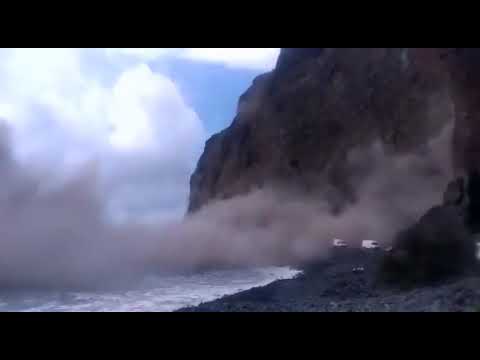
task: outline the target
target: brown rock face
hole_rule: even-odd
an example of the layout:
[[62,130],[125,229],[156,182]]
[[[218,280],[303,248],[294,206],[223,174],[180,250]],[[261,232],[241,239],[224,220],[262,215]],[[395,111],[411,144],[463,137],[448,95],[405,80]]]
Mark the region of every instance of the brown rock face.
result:
[[329,188],[342,200],[336,205],[355,201],[352,164],[348,161],[350,151],[377,142],[383,144],[392,155],[416,151],[438,134],[452,118],[452,98],[455,103],[456,125],[453,140],[454,148],[453,157],[457,170],[478,166],[475,160],[480,149],[480,126],[475,126],[480,120],[480,84],[479,49],[353,48],[331,48],[293,49],[282,49],[275,70],[255,79],[251,87],[239,100],[237,115],[229,127],[208,140],[191,180],[189,212],[194,212],[212,200],[231,197],[265,185],[285,186],[314,194],[320,189]]

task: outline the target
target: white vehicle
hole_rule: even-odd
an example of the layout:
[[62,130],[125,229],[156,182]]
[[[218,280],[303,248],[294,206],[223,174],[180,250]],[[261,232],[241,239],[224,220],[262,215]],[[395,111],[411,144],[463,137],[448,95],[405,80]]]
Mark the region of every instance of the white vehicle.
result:
[[356,267],[352,269],[352,272],[355,273],[363,273],[364,271],[364,267],[359,266],[361,267]]
[[348,246],[346,242],[344,240],[338,239],[334,239],[333,242],[333,246],[336,247],[346,247]]
[[373,249],[377,249],[381,247],[377,241],[369,240],[363,240],[362,243],[362,247],[364,248]]
[[476,252],[477,259],[479,259],[480,261],[480,242],[478,242],[476,243],[477,247],[477,254]]

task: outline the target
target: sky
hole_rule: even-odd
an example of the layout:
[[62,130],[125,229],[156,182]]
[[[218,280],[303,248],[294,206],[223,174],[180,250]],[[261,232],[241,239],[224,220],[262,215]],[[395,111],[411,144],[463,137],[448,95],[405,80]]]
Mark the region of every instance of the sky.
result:
[[231,124],[239,96],[246,90],[256,76],[273,68],[280,49],[248,48],[204,48],[64,49],[22,49],[0,49],[0,119],[10,127],[13,140],[13,152],[20,163],[40,173],[49,175],[53,186],[76,174],[82,168],[93,164],[99,173],[109,213],[116,219],[145,218],[175,218],[183,215],[187,206],[190,176],[202,151],[207,137]]

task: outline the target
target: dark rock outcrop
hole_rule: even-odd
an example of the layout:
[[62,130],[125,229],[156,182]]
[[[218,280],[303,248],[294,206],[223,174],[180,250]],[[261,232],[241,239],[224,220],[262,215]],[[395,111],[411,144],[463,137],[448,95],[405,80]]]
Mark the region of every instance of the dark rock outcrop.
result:
[[480,173],[475,170],[470,172],[468,185],[467,190],[468,201],[467,208],[467,215],[466,221],[472,233],[480,233]]
[[385,256],[379,273],[382,281],[411,285],[422,281],[422,283],[441,280],[453,276],[467,273],[477,267],[475,234],[478,230],[478,204],[480,200],[480,189],[479,176],[474,170],[467,178],[467,182],[462,176],[449,183],[443,198],[443,204],[433,207],[414,224],[406,229],[398,233],[393,242],[391,251]]
[[446,205],[460,206],[465,207],[465,202],[467,197],[466,193],[464,177],[460,177],[455,180],[449,183],[443,197],[443,204]]
[[355,201],[355,184],[353,184],[351,164],[346,161],[352,149],[378,141],[392,154],[407,153],[418,149],[436,135],[451,118],[451,101],[448,91],[448,75],[444,65],[452,63],[450,53],[441,53],[435,49],[387,48],[322,48],[302,49],[288,48],[281,51],[276,67],[272,72],[259,76],[239,101],[238,112],[231,126],[209,139],[191,180],[189,212],[195,211],[213,199],[226,198],[266,185],[291,187],[312,193],[327,188],[332,189],[335,198],[345,203]]
[[389,282],[398,283],[407,285],[442,280],[448,277],[462,274],[476,266],[476,247],[475,242],[468,229],[461,208],[453,205],[440,205],[432,208],[416,223],[407,229],[400,232],[394,240],[392,250],[385,257],[380,273],[382,280]]
[[458,171],[466,173],[475,170],[480,172],[480,71],[480,48],[457,48],[450,51],[448,55],[443,61],[446,71],[449,75],[449,82],[450,90],[455,107],[455,130],[453,138],[453,155],[454,163]]

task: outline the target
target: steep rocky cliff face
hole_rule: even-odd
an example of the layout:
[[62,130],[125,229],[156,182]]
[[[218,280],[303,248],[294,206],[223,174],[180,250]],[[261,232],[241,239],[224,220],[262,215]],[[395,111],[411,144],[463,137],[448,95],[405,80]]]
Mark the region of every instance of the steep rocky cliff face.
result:
[[346,203],[355,201],[356,194],[353,177],[360,170],[350,157],[353,150],[379,142],[391,156],[419,151],[431,139],[437,136],[453,118],[452,98],[455,103],[455,114],[458,119],[453,138],[453,159],[457,170],[473,166],[480,144],[480,133],[470,130],[477,121],[480,94],[477,90],[480,74],[477,64],[478,51],[463,51],[456,49],[368,48],[330,48],[282,49],[275,69],[256,78],[251,86],[239,99],[236,117],[228,128],[210,138],[191,178],[189,212],[194,212],[212,200],[228,198],[262,186],[280,186],[309,193],[313,196],[329,188],[336,207],[340,208]]

